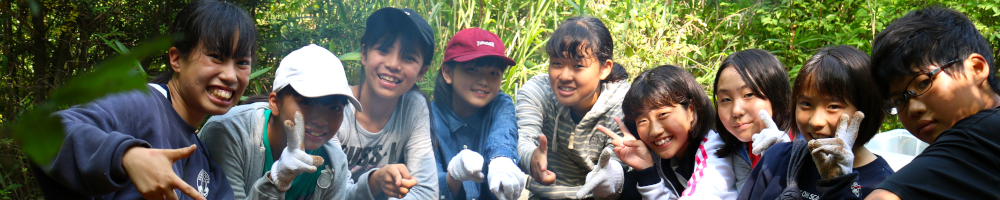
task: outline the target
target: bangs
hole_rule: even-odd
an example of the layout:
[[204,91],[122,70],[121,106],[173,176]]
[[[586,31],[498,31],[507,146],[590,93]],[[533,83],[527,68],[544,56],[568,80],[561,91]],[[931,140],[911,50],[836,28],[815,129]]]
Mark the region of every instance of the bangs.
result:
[[625,119],[632,120],[650,110],[668,106],[682,104],[686,107],[690,102],[688,95],[679,88],[667,86],[666,82],[655,80],[652,78],[647,77],[649,72],[645,72],[639,76],[633,84],[631,89],[627,92],[622,104]]
[[401,56],[415,56],[420,55],[423,61],[421,65],[429,65],[433,56],[433,46],[426,44],[422,38],[417,34],[404,33],[402,30],[419,30],[414,24],[400,23],[394,23],[396,28],[377,28],[375,27],[367,29],[362,39],[362,43],[366,49],[377,47],[381,51],[387,51],[394,46],[397,41],[398,41],[400,45],[399,49]]
[[[613,43],[607,30],[604,26],[602,22],[594,18],[582,17],[576,17],[567,20],[559,26],[551,36],[545,47],[546,53],[553,58],[565,58],[578,61],[589,55],[596,56],[597,60],[602,62],[611,58],[611,53],[613,50]],[[608,38],[602,40],[600,37],[606,34]]]
[[184,38],[198,38],[205,51],[212,52],[216,52],[227,58],[237,58],[250,57],[254,54],[253,50],[257,47],[257,32],[254,23],[246,12],[239,7],[222,3],[210,3],[196,8],[186,22],[181,22],[189,25],[190,31],[178,30],[185,33]]
[[848,102],[856,92],[854,87],[848,87],[853,82],[845,66],[832,56],[823,56],[817,55],[819,59],[812,59],[806,63],[795,82],[792,95],[793,98],[797,99],[807,91],[811,91],[818,95],[829,97],[833,101],[851,104],[855,104],[855,102]]

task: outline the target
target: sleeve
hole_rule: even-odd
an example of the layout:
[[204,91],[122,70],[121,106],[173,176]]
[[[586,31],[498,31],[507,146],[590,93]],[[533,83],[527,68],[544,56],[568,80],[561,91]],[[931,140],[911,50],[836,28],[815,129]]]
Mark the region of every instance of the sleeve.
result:
[[[105,103],[112,104],[107,98],[94,102],[72,107],[52,114],[59,118],[64,128],[64,140],[56,156],[47,166],[39,166],[49,177],[65,186],[83,194],[93,196],[110,193],[122,189],[131,182],[122,165],[122,158],[125,151],[131,147],[137,146],[152,147],[147,141],[135,137],[129,133],[120,132],[122,127],[128,127],[123,120],[138,121],[136,117],[118,116],[120,114],[125,115],[134,114],[142,116],[136,112],[130,113],[128,108],[106,108]],[[124,103],[122,107],[127,107],[134,103]],[[122,100],[124,101],[142,101],[134,99]],[[118,109],[113,112],[109,109]],[[114,112],[120,110],[125,112]]]
[[[447,172],[448,158],[444,157],[440,147],[434,148],[437,171],[437,179],[439,186],[439,191],[440,199],[453,199],[453,195],[450,190],[447,181]],[[438,141],[444,141],[439,133],[434,136],[437,137]],[[440,142],[439,145],[443,145]]]
[[409,102],[409,108],[418,110],[415,112],[411,113],[411,120],[410,137],[407,143],[405,155],[406,166],[412,175],[418,182],[403,199],[438,199],[439,195],[438,178],[431,139],[429,113],[428,107],[422,95],[411,93],[407,94],[417,96]]
[[504,94],[497,97],[498,102],[498,107],[494,110],[492,124],[486,142],[487,145],[484,153],[487,163],[491,160],[498,157],[506,157],[512,159],[514,163],[518,163],[519,159],[516,149],[518,141],[518,132],[517,119],[514,113],[514,105],[510,96]]
[[678,198],[675,193],[669,190],[665,184],[665,182],[661,179],[656,170],[654,166],[646,169],[635,171],[638,177],[637,189],[641,195],[642,199],[651,200],[672,200]]
[[854,187],[857,182],[858,184],[859,174],[856,170],[852,173],[835,178],[822,180],[817,181],[817,186],[820,192],[820,199],[857,199],[859,200],[863,198],[860,193],[861,189],[860,185],[857,185],[857,193],[854,193]]
[[210,118],[198,133],[199,138],[208,146],[212,147],[207,149],[212,160],[220,166],[233,189],[235,199],[242,199],[247,198],[247,186],[254,183],[247,183],[248,180],[244,180],[243,167],[247,165],[247,156],[240,150],[245,148],[245,144],[239,136],[243,134],[250,134],[252,133],[236,130],[227,123],[215,120]]
[[989,142],[987,138],[975,136],[961,130],[949,129],[942,133],[935,142],[904,167],[878,185],[877,188],[887,190],[897,195],[902,199],[995,199],[1000,197],[997,192],[997,185],[1000,185],[1000,174],[996,171],[1000,164],[996,161],[995,148],[983,144]]
[[268,177],[270,177],[271,172],[265,172],[263,177],[261,177],[254,182],[252,190],[249,193],[249,195],[245,195],[247,200],[278,200],[285,199],[285,192],[280,191]]
[[785,174],[778,171],[788,171],[783,162],[789,160],[789,153],[793,143],[779,143],[770,147],[762,156],[760,161],[752,169],[741,189],[736,199],[742,200],[753,199],[753,200],[760,199],[769,192],[774,193],[780,193],[780,191],[769,191],[769,186],[780,184],[780,179],[784,178]]
[[517,98],[516,111],[518,139],[517,146],[517,153],[520,159],[518,163],[522,170],[530,175],[531,171],[530,165],[533,153],[539,145],[539,136],[543,135],[542,130],[545,108],[542,103],[544,97],[541,85],[544,84],[537,76],[528,81],[517,93]]
[[736,195],[736,190],[735,185],[736,179],[732,162],[724,157],[717,157],[715,153],[725,145],[718,133],[713,131],[708,133],[699,147],[696,156],[696,164],[695,169],[688,183],[688,187],[682,192],[682,198],[705,199],[735,199]]

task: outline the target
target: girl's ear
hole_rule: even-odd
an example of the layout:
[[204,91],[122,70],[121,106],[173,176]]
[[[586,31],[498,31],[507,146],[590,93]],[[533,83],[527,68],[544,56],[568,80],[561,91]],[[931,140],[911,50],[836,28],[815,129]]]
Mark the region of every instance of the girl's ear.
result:
[[690,121],[690,127],[695,127],[695,122],[697,122],[697,116],[693,108],[695,106],[691,106],[689,105],[687,109],[687,112],[688,118]]
[[366,59],[367,56],[367,52],[364,44],[362,44],[362,47],[360,49],[360,59],[359,61],[364,67]]
[[180,68],[182,57],[182,56],[178,49],[175,47],[171,47],[168,51],[169,63],[170,61],[171,69],[176,73],[182,72],[181,71],[181,66]]
[[613,70],[613,61],[609,59],[602,63],[601,68],[600,80],[605,80],[610,74]]
[[418,75],[418,77],[423,77],[425,74],[429,69],[429,64],[427,65],[422,65],[421,69]]
[[452,84],[452,77],[454,69],[455,68],[452,68],[445,65],[447,64],[442,64],[439,71],[447,84]]
[[271,92],[268,96],[268,100],[269,106],[271,110],[271,115],[275,117],[279,116],[280,111],[279,108],[280,102],[279,100],[276,92]]

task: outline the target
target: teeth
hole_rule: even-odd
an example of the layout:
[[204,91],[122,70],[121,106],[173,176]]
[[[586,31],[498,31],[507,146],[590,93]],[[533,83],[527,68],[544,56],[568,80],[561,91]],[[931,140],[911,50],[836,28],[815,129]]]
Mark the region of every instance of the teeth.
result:
[[387,81],[388,82],[397,83],[397,84],[401,82],[402,81],[394,77],[383,75],[379,75],[378,77],[383,80]]
[[672,137],[667,137],[669,138],[665,138],[661,140],[655,141],[654,144],[658,146],[665,144],[667,142],[671,141],[672,139]]
[[322,133],[310,132],[306,132],[307,134],[318,137],[321,137],[326,135],[326,133]]
[[574,91],[575,89],[576,88],[572,88],[559,86],[558,89],[564,91]]
[[488,94],[488,92],[480,90],[473,90],[474,92],[482,94]]
[[215,90],[211,90],[210,93],[211,94],[222,99],[230,99],[232,95],[232,92],[227,90],[219,89],[213,89]]

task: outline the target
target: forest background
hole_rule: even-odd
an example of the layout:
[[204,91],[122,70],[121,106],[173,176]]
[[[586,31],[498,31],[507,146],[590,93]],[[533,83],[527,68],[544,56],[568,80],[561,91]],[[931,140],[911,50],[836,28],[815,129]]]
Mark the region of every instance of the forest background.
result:
[[[709,92],[719,63],[728,55],[743,49],[758,48],[770,51],[782,61],[793,80],[804,61],[820,48],[833,45],[850,45],[869,53],[873,37],[894,19],[912,10],[936,4],[951,7],[968,15],[991,44],[996,56],[1000,47],[1000,2],[993,0],[917,0],[669,0],[663,1],[627,0],[416,0],[403,1],[381,0],[232,0],[255,17],[259,33],[259,48],[253,62],[252,79],[246,95],[270,92],[274,69],[283,57],[294,49],[312,43],[326,47],[344,61],[351,84],[360,84],[359,39],[363,33],[367,15],[385,6],[413,8],[434,27],[437,46],[431,68],[418,85],[430,95],[445,44],[458,30],[477,27],[497,33],[506,45],[506,54],[518,63],[506,72],[502,90],[513,95],[523,82],[533,75],[546,72],[548,58],[544,51],[544,43],[559,23],[573,16],[591,16],[601,19],[611,31],[615,41],[614,60],[624,65],[632,77],[644,70],[663,64],[670,64],[686,67]],[[28,166],[29,157],[50,158],[62,139],[58,122],[43,117],[52,111],[94,99],[108,93],[141,86],[145,79],[168,69],[165,59],[170,38],[163,36],[177,11],[190,1],[77,0],[2,0],[0,4],[0,104],[0,199],[37,199],[42,198]],[[884,122],[882,130],[901,128],[897,120],[892,116]]]

